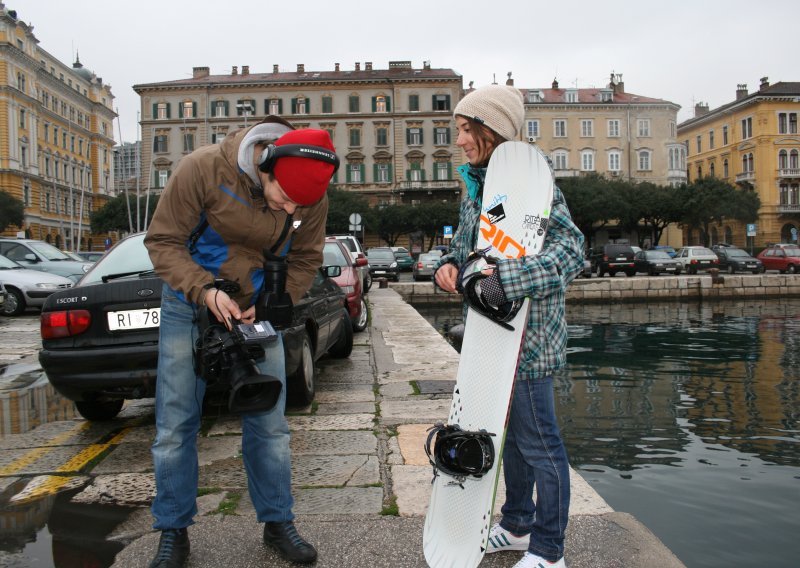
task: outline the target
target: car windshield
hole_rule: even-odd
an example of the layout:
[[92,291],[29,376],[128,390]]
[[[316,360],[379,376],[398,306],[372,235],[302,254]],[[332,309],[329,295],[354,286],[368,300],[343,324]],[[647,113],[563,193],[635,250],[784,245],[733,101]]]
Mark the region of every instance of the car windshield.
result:
[[432,254],[422,253],[424,254],[420,254],[418,260],[421,262],[425,262],[438,261],[439,257],[438,255]]
[[28,245],[46,259],[51,261],[54,260],[71,260],[69,256],[57,248],[45,242],[32,242]]
[[698,247],[696,248],[690,249],[692,256],[716,256],[710,249],[702,247]]
[[351,263],[349,259],[346,259],[342,250],[336,243],[325,243],[323,252],[324,258],[323,263],[327,266],[349,266]]
[[153,266],[143,242],[145,234],[141,233],[120,241],[98,261],[92,267],[81,279],[80,283],[85,284],[99,282],[106,276],[124,274],[135,274],[154,270]]
[[784,247],[784,251],[787,256],[798,257],[800,257],[800,247]]
[[0,255],[0,269],[4,270],[13,269],[19,269],[23,268],[21,265],[9,259],[4,256]]
[[393,253],[390,249],[372,249],[367,252],[368,259],[372,260],[376,260],[393,261],[395,257]]
[[659,250],[652,250],[645,252],[647,259],[652,260],[671,260],[671,258],[666,252]]
[[740,249],[736,249],[730,248],[729,249],[725,249],[725,253],[726,253],[728,257],[749,257],[750,255],[744,251]]

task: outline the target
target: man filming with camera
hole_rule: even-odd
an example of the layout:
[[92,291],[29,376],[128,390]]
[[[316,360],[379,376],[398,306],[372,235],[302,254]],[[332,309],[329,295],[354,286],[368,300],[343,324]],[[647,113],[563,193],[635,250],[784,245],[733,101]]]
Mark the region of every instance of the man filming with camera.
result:
[[196,441],[207,382],[226,378],[232,382],[231,411],[241,413],[243,459],[248,479],[248,488],[259,522],[264,522],[264,542],[289,562],[312,563],[317,559],[316,549],[299,535],[293,523],[288,425],[284,417],[286,381],[282,338],[272,330],[309,288],[321,263],[328,203],[325,191],[339,164],[330,138],[326,131],[308,129],[294,130],[285,120],[271,116],[255,126],[231,134],[219,144],[202,147],[182,159],[163,192],[145,240],[153,265],[165,283],[162,292],[158,371],[156,390],[156,437],[152,448],[157,492],[152,507],[155,528],[161,531],[158,550],[150,568],[183,567],[189,555],[188,527],[197,511],[198,462]]

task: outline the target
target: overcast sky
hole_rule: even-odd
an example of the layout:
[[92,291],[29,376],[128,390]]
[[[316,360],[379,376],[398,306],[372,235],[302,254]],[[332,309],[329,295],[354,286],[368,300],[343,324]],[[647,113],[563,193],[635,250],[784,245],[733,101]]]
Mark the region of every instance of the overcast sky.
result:
[[[81,63],[112,86],[124,141],[138,138],[137,119],[141,104],[131,85],[188,78],[195,66],[209,66],[212,74],[228,74],[233,66],[249,65],[251,73],[271,72],[275,63],[284,71],[294,71],[301,62],[307,71],[331,71],[337,61],[343,70],[353,69],[356,62],[371,61],[376,69],[386,69],[390,60],[410,60],[416,69],[428,60],[433,68],[450,68],[462,75],[464,86],[504,82],[510,70],[518,88],[549,87],[555,77],[562,87],[603,87],[612,72],[621,73],[627,92],[668,100],[681,106],[679,122],[692,117],[696,102],[706,102],[713,108],[734,100],[736,85],[744,82],[752,93],[765,75],[771,82],[800,80],[797,39],[800,5],[796,0],[687,0],[659,1],[579,0],[551,2],[536,0],[447,1],[435,0],[259,0],[158,0],[2,0],[21,20],[32,25],[41,48],[70,65],[78,52]],[[120,139],[118,124],[114,126],[115,139]]]

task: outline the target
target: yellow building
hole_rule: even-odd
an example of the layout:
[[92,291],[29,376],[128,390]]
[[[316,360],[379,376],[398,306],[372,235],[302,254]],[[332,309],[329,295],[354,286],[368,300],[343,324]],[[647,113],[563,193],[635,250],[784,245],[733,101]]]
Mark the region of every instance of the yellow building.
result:
[[89,226],[89,214],[104,204],[113,191],[113,121],[115,117],[111,89],[77,60],[70,68],[40,47],[32,26],[19,19],[16,12],[0,2],[0,189],[24,202],[24,222],[22,227],[8,227],[4,236],[24,236],[49,242],[60,248],[72,250],[102,250],[104,235],[92,235]]
[[[747,225],[731,219],[711,228],[709,239],[711,244],[725,242],[738,246],[760,248],[774,242],[797,242],[797,233],[800,226],[800,135],[798,131],[798,116],[800,112],[800,82],[779,82],[771,86],[765,76],[761,81],[758,91],[748,94],[747,85],[738,84],[735,100],[713,110],[703,103],[695,106],[695,117],[678,125],[678,135],[687,148],[688,175],[691,182],[705,176],[711,176],[757,191],[761,201],[758,219],[748,236]],[[685,235],[688,244],[700,244],[703,236],[692,230]]]

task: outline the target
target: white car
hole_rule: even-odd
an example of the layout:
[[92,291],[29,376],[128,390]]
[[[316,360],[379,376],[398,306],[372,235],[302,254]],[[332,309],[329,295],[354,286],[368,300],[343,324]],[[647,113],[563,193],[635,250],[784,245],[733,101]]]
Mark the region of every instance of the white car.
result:
[[708,248],[701,246],[686,246],[679,250],[673,260],[677,261],[682,266],[682,271],[688,274],[696,274],[700,271],[706,271],[712,268],[719,268],[719,260],[716,254]]
[[64,277],[36,270],[30,270],[0,254],[0,279],[3,283],[7,296],[4,302],[0,306],[0,312],[8,316],[15,316],[23,313],[27,307],[41,307],[48,296],[57,291],[73,287],[73,282]]

